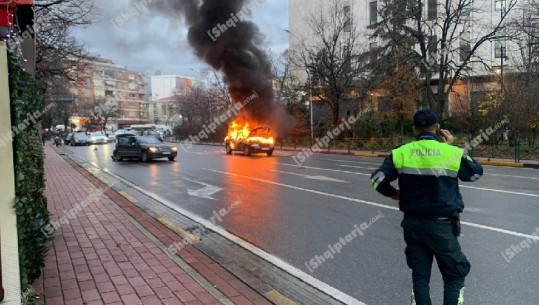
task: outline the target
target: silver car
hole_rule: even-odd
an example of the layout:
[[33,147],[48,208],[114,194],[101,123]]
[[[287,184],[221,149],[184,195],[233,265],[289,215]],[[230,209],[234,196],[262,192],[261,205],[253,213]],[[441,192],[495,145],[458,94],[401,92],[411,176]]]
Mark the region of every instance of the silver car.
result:
[[90,144],[104,144],[108,143],[108,139],[104,134],[100,133],[91,133],[89,136],[89,140]]

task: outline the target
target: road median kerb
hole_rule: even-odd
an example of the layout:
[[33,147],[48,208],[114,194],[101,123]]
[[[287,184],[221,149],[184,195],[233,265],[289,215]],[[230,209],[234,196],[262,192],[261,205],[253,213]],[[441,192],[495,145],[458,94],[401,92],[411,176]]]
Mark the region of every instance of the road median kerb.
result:
[[522,168],[524,167],[524,163],[509,162],[499,161],[480,161],[482,160],[478,161],[481,165],[500,166],[509,167]]

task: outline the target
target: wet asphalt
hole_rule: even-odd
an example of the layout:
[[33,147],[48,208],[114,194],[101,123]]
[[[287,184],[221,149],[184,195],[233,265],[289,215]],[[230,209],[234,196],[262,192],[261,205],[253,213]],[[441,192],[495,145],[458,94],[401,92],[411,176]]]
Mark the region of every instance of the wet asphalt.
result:
[[[179,146],[179,155],[175,163],[165,159],[142,163],[135,161],[113,162],[110,157],[115,144],[108,144],[95,147],[66,147],[81,157],[126,179],[152,193],[157,194],[185,209],[207,219],[213,216],[219,226],[314,277],[369,305],[392,305],[409,304],[411,289],[411,274],[404,257],[404,243],[400,226],[402,215],[395,201],[383,197],[373,190],[369,182],[370,174],[383,159],[320,154],[310,157],[300,166],[294,161],[295,152],[276,151],[271,158],[264,155],[244,156],[241,152],[230,156],[225,154],[223,147],[207,146],[194,146],[186,151]],[[539,231],[539,170],[484,166],[485,174],[477,183],[461,183],[461,190],[466,206],[462,219],[464,223],[460,240],[464,252],[473,266],[466,282],[465,304],[482,305],[539,304],[539,241],[530,239],[525,236]],[[440,273],[434,265],[431,288],[433,304],[441,304],[443,284]],[[222,217],[216,217],[223,208],[231,210]],[[342,249],[330,251],[342,239]],[[360,233],[350,235],[357,227],[363,228]]]

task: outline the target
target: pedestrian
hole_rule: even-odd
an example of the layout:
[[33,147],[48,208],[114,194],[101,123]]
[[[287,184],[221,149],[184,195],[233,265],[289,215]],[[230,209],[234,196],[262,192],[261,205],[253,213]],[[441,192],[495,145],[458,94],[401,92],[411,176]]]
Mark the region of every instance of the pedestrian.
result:
[[[458,180],[469,182],[477,181],[483,175],[483,167],[465,153],[463,149],[452,145],[454,138],[448,130],[441,129],[436,115],[431,109],[424,109],[416,112],[413,117],[415,141],[393,149],[389,157],[385,159],[380,168],[372,173],[371,180],[373,187],[381,194],[399,201],[399,209],[405,213],[401,224],[406,245],[405,253],[407,264],[412,270],[413,288],[411,304],[424,305],[431,305],[429,285],[433,260],[435,257],[444,282],[444,305],[462,305],[465,278],[469,273],[471,265],[461,250],[458,238],[460,234],[460,215],[463,211],[464,205],[459,189]],[[399,189],[394,188],[390,183],[398,178]]]

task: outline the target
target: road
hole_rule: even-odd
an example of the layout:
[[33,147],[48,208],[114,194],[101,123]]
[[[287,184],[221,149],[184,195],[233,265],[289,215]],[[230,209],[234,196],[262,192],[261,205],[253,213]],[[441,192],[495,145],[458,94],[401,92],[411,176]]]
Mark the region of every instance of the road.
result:
[[[191,212],[208,219],[213,216],[219,226],[314,277],[369,305],[392,305],[409,304],[411,289],[411,272],[406,265],[404,254],[405,247],[400,226],[402,215],[395,201],[383,197],[373,190],[369,181],[370,173],[381,163],[382,159],[332,155],[314,155],[299,167],[292,157],[294,152],[276,151],[273,157],[260,156],[226,155],[222,147],[206,146],[195,146],[186,152],[180,148],[177,162],[157,161],[142,163],[135,161],[113,162],[110,157],[114,146],[109,144],[97,147],[68,147],[77,155],[126,179],[152,193],[157,194]],[[529,235],[539,229],[539,170],[496,167],[486,167],[484,176],[476,183],[461,183],[461,191],[466,204],[461,241],[463,250],[472,264],[472,269],[466,283],[465,303],[477,305],[539,304],[539,241],[530,239]],[[433,270],[431,290],[434,304],[440,304],[443,285],[439,271]],[[341,239],[346,241],[340,252],[320,263],[329,245],[336,245]],[[235,205],[231,212],[221,218],[215,218],[219,210]],[[362,234],[355,234],[353,239],[345,239],[357,226],[362,228]],[[318,264],[308,263],[318,255]],[[362,222],[371,223],[366,229]]]

